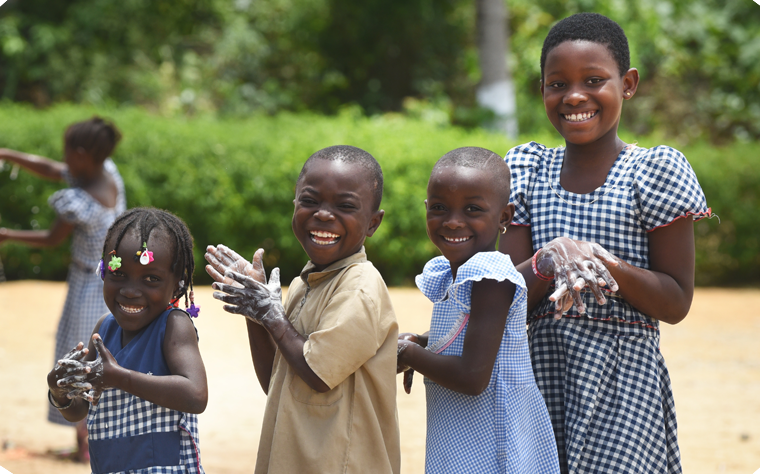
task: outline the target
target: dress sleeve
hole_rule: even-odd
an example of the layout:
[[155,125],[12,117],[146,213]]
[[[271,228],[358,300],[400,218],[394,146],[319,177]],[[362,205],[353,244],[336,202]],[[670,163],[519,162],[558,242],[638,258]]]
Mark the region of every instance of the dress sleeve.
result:
[[310,334],[304,346],[303,352],[307,363],[317,376],[331,389],[338,385],[355,372],[371,358],[375,355],[386,339],[388,333],[381,328],[380,311],[377,303],[362,289],[353,289],[333,294],[324,310],[317,330]]
[[93,201],[86,192],[78,188],[67,188],[55,192],[48,200],[49,205],[53,208],[59,218],[69,223],[76,225],[85,225],[92,221],[95,215],[98,210]]
[[529,201],[528,196],[534,182],[544,147],[534,142],[513,147],[506,155],[505,160],[511,171],[511,189],[510,202],[515,203],[515,213],[512,223],[514,225],[531,226]]
[[641,225],[648,232],[667,225],[679,218],[691,215],[697,220],[711,216],[711,209],[707,207],[705,196],[691,166],[682,153],[672,148],[665,146],[658,146],[647,151],[647,154],[638,166],[634,176],[637,195],[639,203]]
[[527,290],[524,278],[515,268],[509,255],[496,251],[490,252],[481,252],[472,257],[458,269],[456,279],[449,289],[448,293],[451,300],[462,311],[468,313],[471,309],[471,293],[473,283],[488,279],[501,282],[507,280],[513,283],[517,288],[513,301],[518,300]]

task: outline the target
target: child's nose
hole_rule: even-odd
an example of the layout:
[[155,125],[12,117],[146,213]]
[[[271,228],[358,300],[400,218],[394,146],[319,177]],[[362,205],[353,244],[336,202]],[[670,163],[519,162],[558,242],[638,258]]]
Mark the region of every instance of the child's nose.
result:
[[455,229],[460,228],[464,226],[464,222],[462,220],[455,217],[453,217],[444,222],[443,226],[451,229]]
[[333,214],[333,213],[326,209],[319,209],[314,215],[316,218],[322,221],[327,221],[334,220],[335,218]]
[[578,105],[579,103],[587,101],[588,97],[586,92],[577,87],[575,87],[570,89],[563,99],[563,103],[571,105]]
[[130,286],[128,286],[120,289],[120,294],[125,297],[130,298],[136,298],[140,296],[141,296],[141,291],[137,289]]

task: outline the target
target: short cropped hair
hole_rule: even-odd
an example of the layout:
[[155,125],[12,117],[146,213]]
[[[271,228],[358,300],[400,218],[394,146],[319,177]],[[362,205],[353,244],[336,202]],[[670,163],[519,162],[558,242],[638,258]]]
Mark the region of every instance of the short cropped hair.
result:
[[110,156],[117,144],[121,138],[121,134],[114,124],[97,116],[93,116],[90,120],[75,123],[70,125],[65,132],[64,138],[65,144],[71,148],[82,148],[94,158],[97,162],[101,163]]
[[[508,204],[510,196],[511,174],[510,169],[502,157],[492,151],[478,147],[461,147],[447,153],[437,161],[433,168],[433,172],[440,168],[455,167],[462,167],[473,168],[483,170],[491,177],[493,185],[495,185],[503,205]],[[484,186],[489,183],[483,183]]]
[[621,77],[630,69],[630,53],[627,38],[622,28],[614,21],[598,13],[577,13],[558,22],[551,28],[543,44],[540,61],[541,75],[542,82],[544,77],[544,68],[547,56],[554,48],[567,41],[575,41],[580,40],[598,43],[606,46],[617,63]]
[[333,161],[341,161],[346,163],[359,165],[365,169],[372,184],[373,200],[372,204],[374,212],[379,209],[383,193],[383,174],[380,165],[372,155],[360,148],[347,145],[336,145],[319,150],[309,157],[303,166],[296,182],[300,182],[304,175],[310,162],[317,159]]

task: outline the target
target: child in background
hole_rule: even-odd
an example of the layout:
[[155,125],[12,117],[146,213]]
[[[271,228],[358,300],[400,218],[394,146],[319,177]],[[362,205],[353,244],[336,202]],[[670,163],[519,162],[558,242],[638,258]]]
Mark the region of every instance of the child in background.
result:
[[310,260],[289,288],[284,307],[282,303],[278,268],[273,270],[268,284],[264,283],[263,250],[257,251],[251,264],[225,246],[209,247],[206,255],[208,272],[216,280],[214,297],[227,303],[224,310],[246,316],[253,363],[262,389],[268,394],[255,471],[259,473],[400,473],[400,445],[396,406],[396,380],[397,324],[387,288],[379,273],[367,259],[363,246],[364,240],[373,235],[381,223],[384,213],[379,207],[382,198],[383,178],[380,166],[368,152],[351,146],[334,146],[316,152],[305,163],[296,184],[295,208],[292,223],[293,231]]
[[430,332],[424,335],[402,334],[398,342],[398,370],[413,369],[425,375],[427,411],[426,473],[468,473],[559,473],[556,446],[547,410],[532,374],[525,329],[527,292],[522,276],[515,270],[508,256],[495,251],[498,236],[505,233],[514,213],[514,205],[509,203],[510,171],[499,155],[481,148],[469,147],[454,150],[443,156],[434,167],[428,184],[426,205],[428,236],[443,255],[428,262],[416,281],[418,287],[434,304]]
[[[96,474],[117,472],[164,473],[203,473],[198,446],[197,415],[205,410],[208,396],[206,374],[199,350],[197,333],[190,316],[197,316],[198,310],[193,301],[193,240],[183,221],[168,212],[150,208],[135,208],[121,215],[108,230],[98,273],[104,280],[103,297],[110,313],[103,316],[96,324],[87,349],[80,343],[65,357],[60,360],[48,375],[49,401],[67,420],[75,422],[87,417],[92,472]],[[189,297],[191,304],[186,312],[177,308],[178,301],[184,296],[186,308]]]
[[525,278],[529,291],[529,335],[534,373],[551,415],[563,473],[641,472],[654,473],[681,473],[674,402],[668,371],[659,349],[659,321],[676,324],[687,315],[693,296],[695,255],[692,219],[711,215],[696,177],[684,154],[664,145],[648,149],[624,143],[617,134],[623,101],[634,97],[639,81],[638,71],[631,68],[627,38],[616,22],[598,14],[578,13],[555,24],[544,42],[541,58],[541,89],[548,118],[565,140],[566,147],[550,148],[533,142],[513,148],[505,157],[513,176],[512,200],[516,207],[515,227],[500,243],[500,249],[508,252]]
[[[120,133],[113,124],[97,117],[70,125],[64,135],[64,162],[6,149],[0,149],[0,158],[19,165],[43,178],[67,182],[70,187],[55,193],[47,200],[56,213],[56,218],[49,230],[16,230],[0,228],[0,241],[15,241],[34,246],[57,246],[72,233],[71,258],[67,279],[68,292],[56,335],[55,361],[61,358],[77,343],[88,339],[97,320],[108,310],[103,300],[103,281],[92,272],[100,258],[99,252],[108,228],[126,208],[123,182],[115,165],[109,157],[120,139]],[[86,426],[83,422],[77,425],[77,451],[75,455],[79,461],[86,462],[88,458]],[[60,424],[71,425],[51,406],[48,417],[49,421]]]

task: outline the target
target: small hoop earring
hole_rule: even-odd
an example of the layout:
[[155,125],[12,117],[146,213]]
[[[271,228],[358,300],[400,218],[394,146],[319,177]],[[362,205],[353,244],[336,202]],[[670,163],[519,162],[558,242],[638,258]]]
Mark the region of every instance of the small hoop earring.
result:
[[505,234],[507,230],[507,228],[505,225],[502,230],[501,234]]

